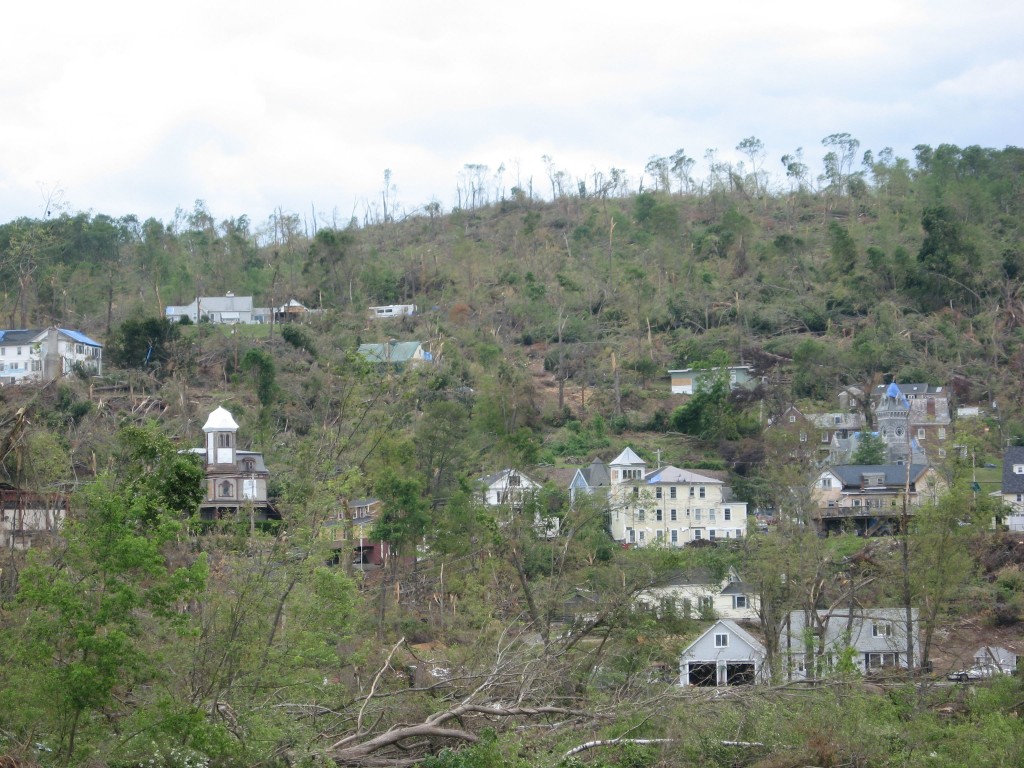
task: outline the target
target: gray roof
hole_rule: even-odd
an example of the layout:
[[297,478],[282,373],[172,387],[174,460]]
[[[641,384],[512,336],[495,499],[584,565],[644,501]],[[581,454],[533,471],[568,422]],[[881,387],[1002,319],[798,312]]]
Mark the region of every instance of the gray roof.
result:
[[672,466],[666,466],[648,474],[642,481],[649,484],[664,483],[693,484],[722,484],[720,480],[704,475]]
[[603,463],[599,459],[595,458],[587,467],[580,468],[579,471],[587,486],[592,488],[606,486],[610,485],[610,476],[608,466]]
[[[888,464],[884,465],[837,465],[829,468],[832,473],[839,477],[844,487],[861,487],[863,475],[868,474],[884,474],[884,482],[886,486],[894,487],[904,485],[907,478],[907,465],[895,464]],[[910,469],[910,482],[915,484],[929,467],[925,464],[911,464]]]
[[722,579],[715,576],[711,570],[706,568],[692,568],[694,569],[676,571],[671,573],[663,579],[659,579],[656,585],[662,587],[666,586],[711,585],[717,586],[721,583]]
[[[908,397],[918,395],[924,395],[931,394],[935,395],[944,394],[945,387],[941,386],[935,386],[924,383],[909,384],[905,384],[896,383],[897,387],[903,395]],[[877,385],[872,392],[873,397],[879,397],[883,396],[890,385]]]
[[217,297],[198,297],[198,308],[204,312],[251,312],[253,307],[253,296],[219,296]]
[[1002,493],[1024,493],[1024,474],[1015,474],[1012,467],[1016,464],[1024,464],[1024,447],[1014,446],[1006,448],[1003,459],[1002,488]]
[[[48,329],[16,329],[14,330],[0,330],[0,344],[7,345],[25,345],[42,340]],[[80,331],[62,328],[56,328],[59,333],[75,342],[95,347],[102,348],[102,344],[92,339]]]

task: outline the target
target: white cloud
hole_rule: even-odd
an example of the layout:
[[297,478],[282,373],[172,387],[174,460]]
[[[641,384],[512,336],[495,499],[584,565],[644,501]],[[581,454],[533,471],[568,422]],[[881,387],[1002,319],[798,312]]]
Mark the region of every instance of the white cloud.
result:
[[410,209],[435,197],[450,205],[464,163],[517,166],[520,177],[544,179],[543,154],[576,177],[617,166],[638,177],[648,157],[682,148],[699,161],[710,146],[729,159],[740,139],[753,134],[765,141],[770,169],[783,154],[803,145],[809,162],[819,157],[821,137],[848,130],[867,148],[893,147],[905,157],[919,141],[1001,146],[1019,141],[1023,73],[1018,51],[1024,19],[1016,2],[993,0],[969,11],[947,0],[866,0],[855,7],[830,7],[806,0],[773,3],[733,0],[693,7],[642,0],[614,8],[579,2],[526,2],[495,7],[468,2],[366,4],[185,2],[162,6],[105,1],[91,6],[57,0],[47,5],[15,5],[6,13],[11,33],[0,51],[0,94],[6,109],[0,124],[0,220],[39,213],[40,188],[63,188],[75,208],[159,217],[202,197],[216,216],[265,217],[273,208],[347,210],[379,195],[384,168],[391,168],[403,203]]

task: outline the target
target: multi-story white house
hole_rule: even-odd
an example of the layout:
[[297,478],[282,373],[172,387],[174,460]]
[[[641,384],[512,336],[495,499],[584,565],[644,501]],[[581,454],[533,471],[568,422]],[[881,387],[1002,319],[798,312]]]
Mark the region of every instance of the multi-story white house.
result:
[[75,330],[52,327],[44,329],[0,330],[0,384],[23,383],[55,380],[69,373],[77,367],[97,375],[102,373],[102,344]]
[[747,527],[747,502],[732,500],[730,491],[721,480],[671,466],[648,470],[646,462],[630,448],[626,448],[609,466],[610,483],[609,492],[610,524],[613,539],[623,544],[641,546],[651,544],[682,546],[701,540],[739,539],[745,536]]

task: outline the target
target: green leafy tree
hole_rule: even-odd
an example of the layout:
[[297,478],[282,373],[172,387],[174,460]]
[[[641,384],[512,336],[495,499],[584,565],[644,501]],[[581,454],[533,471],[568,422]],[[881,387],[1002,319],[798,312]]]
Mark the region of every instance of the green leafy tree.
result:
[[180,454],[154,427],[123,429],[117,469],[102,476],[76,498],[64,529],[65,547],[50,553],[35,550],[21,576],[15,603],[5,607],[2,616],[2,700],[9,728],[23,744],[35,738],[49,746],[64,764],[86,762],[87,747],[79,744],[79,733],[95,733],[105,720],[126,708],[135,687],[157,676],[156,660],[145,651],[146,637],[158,627],[187,628],[190,618],[178,608],[203,589],[207,573],[205,557],[172,567],[167,555],[182,530],[182,523],[203,497],[202,473],[194,454]]
[[864,430],[860,435],[857,446],[850,460],[853,465],[879,465],[885,463],[886,449],[886,443],[879,435]]
[[154,370],[166,374],[172,366],[174,342],[179,338],[180,330],[177,325],[163,318],[138,318],[125,320],[115,331],[107,346],[106,354],[108,359],[115,367]]

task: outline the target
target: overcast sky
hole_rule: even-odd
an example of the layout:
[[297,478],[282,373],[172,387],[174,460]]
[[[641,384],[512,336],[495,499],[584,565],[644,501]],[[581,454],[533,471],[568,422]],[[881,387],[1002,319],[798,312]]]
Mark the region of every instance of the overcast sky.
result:
[[720,159],[739,160],[736,144],[751,135],[765,142],[767,169],[781,171],[780,156],[803,146],[806,162],[818,170],[825,135],[846,131],[876,153],[887,145],[910,160],[916,144],[1000,147],[1024,144],[1024,7],[1019,0],[983,0],[974,4],[941,0],[863,0],[853,4],[800,1],[630,2],[372,2],[204,0],[162,3],[57,1],[13,4],[4,10],[5,41],[0,52],[0,221],[63,210],[171,219],[178,206],[189,211],[200,198],[217,220],[246,215],[258,226],[276,209],[343,222],[378,203],[389,168],[399,209],[410,212],[433,200],[450,209],[465,165],[486,165],[492,177],[504,165],[503,184],[550,190],[542,156],[573,178],[620,167],[638,181],[648,158],[684,149],[705,173],[704,151],[715,148]]

